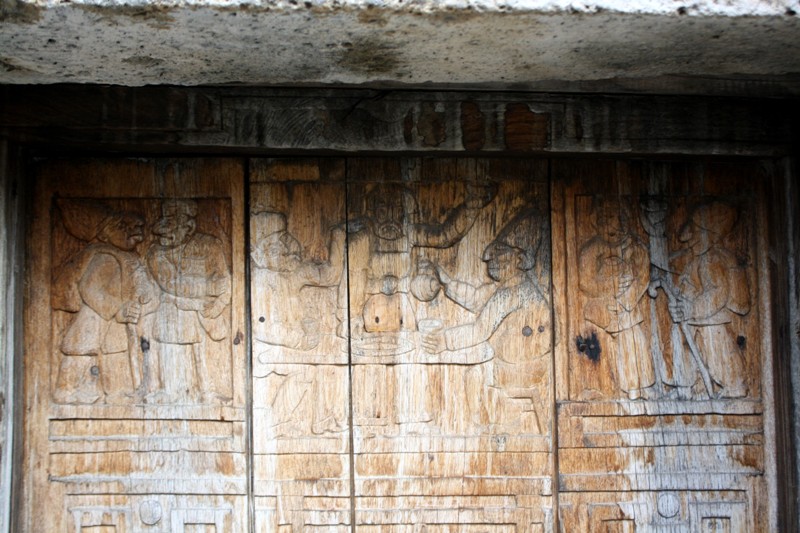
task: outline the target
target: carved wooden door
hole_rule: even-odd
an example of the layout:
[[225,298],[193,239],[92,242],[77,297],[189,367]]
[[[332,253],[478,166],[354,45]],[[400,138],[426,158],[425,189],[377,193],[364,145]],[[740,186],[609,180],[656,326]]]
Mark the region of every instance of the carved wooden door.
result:
[[557,374],[559,512],[563,531],[775,531],[774,458],[770,457],[771,374],[767,300],[766,231],[761,192],[765,179],[757,165],[737,163],[579,162],[556,161],[553,165],[553,190],[554,278],[559,280],[554,300],[560,341],[556,347]]
[[39,163],[30,245],[26,315],[25,398],[22,531],[37,531],[480,532],[591,531],[763,531],[773,524],[774,464],[768,455],[770,414],[767,279],[760,252],[766,248],[754,165],[445,158],[288,159],[53,160]]

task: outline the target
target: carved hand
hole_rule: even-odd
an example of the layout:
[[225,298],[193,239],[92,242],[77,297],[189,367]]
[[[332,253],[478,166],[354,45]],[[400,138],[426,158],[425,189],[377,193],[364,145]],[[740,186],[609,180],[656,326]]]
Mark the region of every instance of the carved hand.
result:
[[203,299],[202,308],[199,310],[202,315],[207,318],[214,318],[220,315],[225,306],[225,301],[218,297],[209,296]]
[[224,294],[230,291],[231,281],[229,277],[225,276],[214,276],[208,282],[207,290],[207,294],[211,296],[219,296]]
[[692,306],[690,301],[682,298],[679,298],[669,303],[669,310],[673,321],[677,323],[684,322],[692,316]]
[[442,285],[447,285],[453,280],[447,273],[440,265],[435,265],[437,276]]
[[141,312],[141,305],[137,302],[129,302],[125,304],[124,303],[117,315],[117,321],[121,323],[131,323],[133,324],[138,323]]
[[446,349],[446,341],[443,332],[439,331],[438,332],[434,332],[423,334],[421,340],[423,347],[427,353],[436,354],[440,353]]
[[496,194],[496,188],[492,182],[482,183],[483,184],[468,183],[466,189],[466,194],[465,207],[472,209],[479,209],[484,207],[490,203]]
[[632,285],[635,280],[634,276],[630,272],[625,272],[620,275],[618,284],[617,289],[617,295],[618,297],[624,294]]

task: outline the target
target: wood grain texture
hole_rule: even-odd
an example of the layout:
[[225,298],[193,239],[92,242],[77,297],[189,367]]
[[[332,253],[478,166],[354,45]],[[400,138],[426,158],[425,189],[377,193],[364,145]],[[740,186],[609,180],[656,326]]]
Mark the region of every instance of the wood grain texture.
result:
[[771,470],[770,410],[764,406],[762,393],[770,388],[771,368],[763,332],[765,288],[757,248],[761,227],[757,222],[760,171],[757,165],[642,162],[558,162],[554,163],[553,186],[554,270],[563,281],[554,303],[564,332],[558,352],[559,509],[562,525],[569,530],[596,530],[602,523],[622,531],[667,529],[684,530],[765,531],[776,527],[765,475]]
[[141,531],[150,526],[173,531],[210,527],[220,531],[246,528],[244,350],[242,339],[244,309],[243,230],[243,168],[238,160],[48,160],[37,168],[36,206],[31,230],[25,318],[26,336],[26,385],[24,508],[20,510],[24,531]]
[[402,531],[412,523],[429,530],[524,531],[552,522],[551,452],[552,387],[546,163],[441,159],[388,160],[374,159],[348,162],[349,294],[355,469],[355,519],[358,530]]
[[791,111],[792,101],[773,98],[686,96],[569,94],[545,93],[396,91],[343,89],[191,88],[66,86],[0,87],[0,124],[6,137],[14,141],[61,148],[82,146],[140,153],[144,150],[215,153],[225,149],[274,155],[276,150],[300,150],[360,152],[478,153],[482,154],[537,153],[565,154],[584,153],[634,154],[746,155],[765,156],[788,155],[800,136]]
[[297,159],[293,160],[253,160],[251,164],[250,217],[250,242],[253,366],[254,487],[256,531],[304,531],[322,524],[331,531],[347,531],[351,525],[349,388],[348,347],[346,336],[347,298],[344,160]]
[[354,157],[251,159],[49,159],[38,162],[26,284],[24,467],[21,531],[255,531],[525,532],[532,531],[766,531],[776,529],[776,478],[770,302],[776,298],[769,280],[763,168],[753,163],[478,158]]

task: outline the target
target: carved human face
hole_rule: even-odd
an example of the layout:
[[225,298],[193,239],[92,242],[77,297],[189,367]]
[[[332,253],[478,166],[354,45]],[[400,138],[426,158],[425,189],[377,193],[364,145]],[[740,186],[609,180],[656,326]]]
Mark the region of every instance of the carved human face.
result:
[[700,255],[708,251],[711,245],[710,233],[699,226],[692,221],[690,221],[684,225],[679,236],[679,240],[687,245],[692,251],[693,255]]
[[521,258],[520,250],[504,244],[490,244],[484,253],[483,260],[487,265],[487,272],[490,278],[495,281],[502,282],[507,280],[514,276],[520,270]]
[[265,267],[273,271],[284,272],[289,272],[294,271],[301,266],[301,246],[297,239],[289,233],[284,231],[271,235],[265,240],[264,257]]
[[597,228],[602,238],[608,243],[614,245],[618,245],[627,239],[629,235],[628,220],[627,216],[620,206],[608,205],[602,207],[597,216]]
[[181,245],[188,241],[195,231],[195,223],[194,219],[181,210],[179,205],[171,204],[163,206],[162,212],[162,216],[153,228],[153,233],[158,236],[160,245],[167,247],[173,247]]
[[382,196],[376,195],[373,199],[372,211],[370,214],[374,224],[374,231],[377,237],[386,240],[396,240],[404,236],[404,219],[405,211],[401,194],[393,194],[397,191],[386,190],[387,194]]
[[103,227],[98,236],[99,240],[112,245],[122,250],[129,251],[133,250],[136,246],[144,240],[144,220],[139,216],[132,213],[122,213],[124,214],[115,216]]

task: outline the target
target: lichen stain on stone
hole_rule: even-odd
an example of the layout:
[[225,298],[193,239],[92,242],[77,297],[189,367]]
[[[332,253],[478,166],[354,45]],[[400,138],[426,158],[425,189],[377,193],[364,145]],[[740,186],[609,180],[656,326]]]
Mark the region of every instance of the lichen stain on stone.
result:
[[171,12],[172,8],[168,6],[150,4],[150,5],[135,6],[119,5],[92,5],[78,4],[77,7],[85,11],[99,15],[106,20],[115,24],[123,24],[131,22],[139,22],[144,23],[156,29],[170,29],[171,25],[175,20]]
[[133,65],[145,67],[152,67],[157,66],[165,62],[163,59],[148,56],[136,55],[122,59],[122,62]]
[[0,71],[8,72],[17,71],[23,71],[32,72],[31,69],[21,66],[15,63],[14,60],[10,58],[0,57]]
[[358,11],[358,20],[362,23],[383,27],[388,24],[387,14],[383,10],[373,9],[375,8],[369,9],[373,6],[368,6],[368,9]]
[[0,0],[0,22],[8,23],[31,24],[39,22],[42,17],[43,9],[33,4],[19,0]]
[[389,74],[397,71],[400,65],[399,55],[396,46],[385,42],[372,36],[355,39],[350,47],[344,49],[338,62],[339,66],[356,73],[368,75],[383,74]]
[[485,128],[485,117],[477,103],[472,101],[466,101],[461,103],[461,120],[462,146],[469,151],[474,151],[483,149],[486,141]]
[[550,146],[550,137],[551,117],[549,113],[537,113],[533,111],[524,103],[507,104],[505,115],[505,133],[506,147],[513,151],[531,151],[545,149]]

